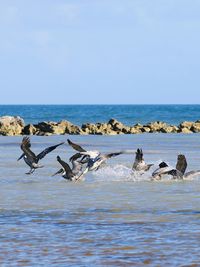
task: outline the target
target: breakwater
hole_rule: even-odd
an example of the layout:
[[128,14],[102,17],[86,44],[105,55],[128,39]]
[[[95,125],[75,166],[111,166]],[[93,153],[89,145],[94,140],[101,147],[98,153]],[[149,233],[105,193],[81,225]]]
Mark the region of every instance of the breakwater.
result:
[[25,124],[23,118],[16,116],[4,116],[0,118],[0,135],[10,136],[17,135],[38,135],[40,136],[69,134],[74,135],[85,135],[89,134],[96,135],[106,135],[129,134],[156,133],[196,133],[200,132],[200,119],[194,122],[190,121],[185,121],[177,125],[173,125],[163,122],[159,121],[151,122],[146,124],[142,124],[138,123],[133,125],[126,125],[119,121],[115,119],[111,119],[107,122],[103,123],[85,123],[80,126],[74,124],[68,121],[64,120],[57,122],[49,121],[45,121],[34,124]]

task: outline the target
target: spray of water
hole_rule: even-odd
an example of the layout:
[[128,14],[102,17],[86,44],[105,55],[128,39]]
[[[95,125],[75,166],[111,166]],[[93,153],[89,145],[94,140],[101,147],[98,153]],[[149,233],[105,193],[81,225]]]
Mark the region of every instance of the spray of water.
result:
[[[102,181],[132,181],[136,182],[145,181],[151,181],[152,173],[158,166],[161,161],[162,160],[157,160],[159,161],[154,162],[154,167],[148,171],[146,172],[141,172],[133,171],[130,167],[120,164],[110,166],[106,166],[102,168],[95,172],[92,172],[92,175],[95,180]],[[160,182],[170,181],[175,182],[179,180],[173,180],[171,176],[169,175],[165,175]],[[200,174],[189,179],[187,180],[196,180],[200,179]],[[171,166],[170,166],[170,167],[174,168]]]
[[112,166],[107,166],[98,170],[99,171],[93,172],[93,177],[99,181],[142,181],[150,180],[151,174],[148,172],[145,173],[135,172],[129,167],[119,164]]

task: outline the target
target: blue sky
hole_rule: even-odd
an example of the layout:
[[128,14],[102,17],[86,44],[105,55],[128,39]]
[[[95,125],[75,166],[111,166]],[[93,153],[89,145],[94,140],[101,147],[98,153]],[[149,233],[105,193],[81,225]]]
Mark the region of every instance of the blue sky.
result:
[[200,103],[200,18],[199,14],[200,6],[200,1],[170,0],[126,0],[122,1],[114,0],[75,0],[71,1],[63,0],[13,0],[0,1],[0,87],[1,93],[0,104],[90,104],[121,104],[189,103]]

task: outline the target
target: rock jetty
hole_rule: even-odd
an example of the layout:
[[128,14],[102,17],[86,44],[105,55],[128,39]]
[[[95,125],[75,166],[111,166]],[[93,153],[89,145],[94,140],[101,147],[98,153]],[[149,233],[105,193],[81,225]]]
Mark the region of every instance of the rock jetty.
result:
[[18,116],[4,116],[0,118],[0,135],[6,136],[23,135],[37,135],[41,136],[52,135],[62,135],[66,134],[75,135],[106,135],[129,134],[156,133],[182,133],[186,134],[191,133],[200,133],[200,120],[193,122],[189,121],[185,121],[181,123],[177,126],[175,125],[171,125],[161,121],[151,122],[143,125],[139,123],[131,126],[124,125],[123,123],[115,119],[111,119],[106,123],[85,123],[80,127],[71,123],[71,122],[64,120],[57,122],[48,121],[40,122],[36,124],[27,124],[26,126],[24,120]]
[[4,117],[0,117],[0,135],[7,135],[12,136],[17,135],[21,135],[23,130],[25,126],[24,120],[18,116],[14,117],[10,116],[2,116]]

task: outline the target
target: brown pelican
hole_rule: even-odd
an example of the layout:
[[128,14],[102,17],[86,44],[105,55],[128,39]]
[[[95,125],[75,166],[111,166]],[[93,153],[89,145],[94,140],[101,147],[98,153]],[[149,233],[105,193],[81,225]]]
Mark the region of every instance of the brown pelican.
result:
[[23,153],[18,159],[18,161],[23,158],[26,164],[30,167],[30,171],[27,173],[25,174],[31,174],[38,168],[42,168],[43,166],[38,164],[39,160],[40,160],[46,156],[49,153],[55,149],[59,146],[65,143],[63,142],[53,146],[51,146],[47,148],[37,155],[29,148],[31,147],[30,138],[28,137],[23,137],[21,145],[21,150],[22,148]]
[[161,180],[162,177],[165,173],[166,175],[166,172],[171,170],[173,168],[171,168],[166,164],[168,163],[162,162],[159,164],[159,168],[155,170],[152,174],[151,180]]
[[155,164],[146,164],[144,160],[143,153],[142,149],[140,149],[138,148],[136,152],[135,160],[133,164],[132,170],[137,171],[147,171]]
[[185,174],[185,172],[187,168],[187,161],[185,155],[179,154],[177,158],[176,170],[177,170],[183,174]]
[[[86,168],[81,175],[83,175],[87,173],[89,171],[97,170],[110,158],[123,154],[131,154],[134,152],[131,150],[127,150],[116,152],[111,153],[103,154],[98,151],[94,150],[95,151],[88,151],[84,149],[80,146],[72,142],[69,139],[67,140],[69,145],[76,150],[80,152],[78,153],[77,153],[73,156],[77,155],[82,156],[86,156],[85,161],[87,164]],[[81,161],[85,160],[83,159],[83,157]]]
[[[178,154],[176,168],[171,168],[165,163],[163,162],[158,166],[161,168],[157,169],[152,175],[152,179],[154,180],[158,180],[159,177],[161,179],[162,176],[167,174],[172,176],[172,179],[189,179],[197,175],[200,175],[200,170],[195,171],[191,171],[186,173],[185,172],[187,168],[187,161],[185,155],[180,154],[179,156]],[[160,165],[161,165],[165,166],[163,165],[165,164],[168,166],[163,167],[162,166],[160,167]],[[157,174],[156,172],[157,170]]]
[[57,161],[61,164],[62,168],[59,171],[52,175],[53,176],[57,175],[58,174],[62,174],[62,177],[67,180],[72,181],[76,181],[81,179],[82,177],[82,175],[79,175],[82,170],[82,163],[76,160],[73,160],[72,163],[72,168],[67,164],[69,163],[64,162],[58,155],[57,157]]

